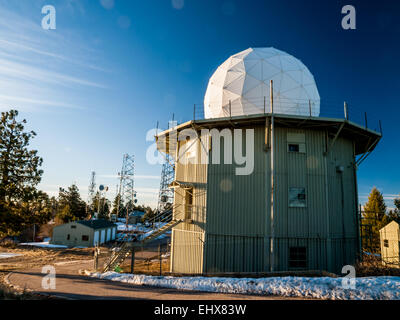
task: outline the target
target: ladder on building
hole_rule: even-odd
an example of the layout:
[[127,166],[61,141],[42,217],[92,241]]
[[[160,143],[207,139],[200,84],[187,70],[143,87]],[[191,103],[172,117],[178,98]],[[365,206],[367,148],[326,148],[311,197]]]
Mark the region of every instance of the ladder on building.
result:
[[128,257],[131,252],[133,247],[138,247],[150,242],[156,239],[163,234],[179,224],[184,221],[181,219],[173,219],[173,211],[172,209],[153,218],[152,221],[153,224],[158,224],[159,228],[156,228],[152,231],[146,234],[141,238],[137,241],[125,241],[121,244],[113,248],[112,254],[109,260],[105,265],[103,269],[103,273],[115,269],[118,265],[122,264],[124,260]]

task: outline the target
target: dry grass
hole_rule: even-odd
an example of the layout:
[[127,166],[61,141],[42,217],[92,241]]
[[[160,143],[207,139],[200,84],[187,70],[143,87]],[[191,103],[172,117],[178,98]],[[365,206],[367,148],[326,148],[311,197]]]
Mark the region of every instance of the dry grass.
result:
[[357,277],[378,276],[400,276],[400,268],[392,267],[383,265],[381,259],[378,257],[370,255],[364,255],[362,262],[357,263],[356,267],[356,271]]
[[7,287],[7,286],[4,282],[4,278],[9,272],[37,267],[58,262],[66,262],[74,260],[86,260],[92,257],[92,249],[50,249],[28,246],[20,246],[10,243],[3,243],[0,246],[0,252],[4,252],[20,254],[20,256],[13,257],[5,259],[0,259],[0,300],[34,300],[53,299],[48,297],[26,292],[19,293]]
[[11,245],[0,246],[0,252],[8,252],[22,255],[6,259],[0,259],[0,271],[10,271],[30,268],[43,265],[50,264],[57,262],[64,262],[74,260],[86,260],[92,257],[92,249],[47,249],[43,248],[26,246],[27,247]]
[[[149,259],[150,260],[136,260],[135,262],[134,269],[134,273],[137,274],[156,275],[160,275],[160,265],[159,261],[153,261]],[[170,261],[165,259],[163,259],[161,266],[162,267],[161,271],[162,275],[170,271]],[[131,268],[130,263],[130,261],[126,261],[121,265],[122,272],[129,273],[130,273]]]

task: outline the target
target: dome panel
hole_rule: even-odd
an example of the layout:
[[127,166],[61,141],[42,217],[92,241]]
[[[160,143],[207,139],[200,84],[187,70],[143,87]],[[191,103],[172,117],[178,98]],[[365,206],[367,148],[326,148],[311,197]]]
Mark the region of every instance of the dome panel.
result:
[[265,110],[269,110],[269,90],[270,80],[273,80],[274,104],[274,113],[309,115],[309,103],[311,103],[313,116],[319,116],[320,110],[320,96],[313,76],[302,62],[289,54],[274,48],[250,48],[230,57],[218,68],[210,79],[204,99],[205,118],[212,118],[225,116],[229,115],[229,101],[231,105],[231,115],[244,115],[262,113],[264,108],[264,99],[268,102]]

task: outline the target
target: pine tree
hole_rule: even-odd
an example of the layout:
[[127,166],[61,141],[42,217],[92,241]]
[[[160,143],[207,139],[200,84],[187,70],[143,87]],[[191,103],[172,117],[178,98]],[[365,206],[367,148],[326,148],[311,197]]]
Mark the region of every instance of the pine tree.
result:
[[392,220],[399,221],[400,221],[400,196],[394,199],[394,206],[395,206],[394,210],[390,210],[388,215],[389,221],[394,221]]
[[100,193],[98,192],[97,192],[93,199],[92,206],[91,210],[92,210],[98,214],[98,218],[101,219],[109,219],[110,209],[111,205],[109,200],[104,197],[101,197]]
[[363,218],[364,222],[363,235],[363,247],[377,254],[380,250],[380,245],[379,230],[388,223],[389,219],[386,213],[386,205],[382,194],[375,186],[371,191],[367,202],[364,206],[364,211]]
[[59,211],[57,215],[59,219],[61,219],[64,223],[72,221],[85,219],[87,217],[86,204],[81,198],[78,187],[73,183],[67,190],[60,188],[59,192],[58,203]]
[[117,195],[114,199],[113,204],[113,208],[111,213],[117,215],[117,217],[121,217],[126,215],[126,211],[125,209],[122,201],[120,201],[120,196],[118,193]]
[[[38,156],[37,150],[28,150],[29,142],[37,135],[34,131],[25,131],[26,120],[18,121],[18,110],[11,110],[6,112],[1,112],[0,127],[0,236],[9,235],[17,235],[33,221],[32,215],[37,215],[38,220],[45,220],[47,216],[46,210],[32,211],[41,206],[46,202],[44,194],[37,191],[36,186],[40,183],[43,172],[40,168],[42,164],[42,158]],[[44,216],[39,218],[38,217],[44,212]]]

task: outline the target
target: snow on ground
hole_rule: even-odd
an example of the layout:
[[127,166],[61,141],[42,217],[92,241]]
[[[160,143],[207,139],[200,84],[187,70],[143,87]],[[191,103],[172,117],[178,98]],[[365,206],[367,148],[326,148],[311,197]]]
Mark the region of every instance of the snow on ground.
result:
[[153,229],[144,226],[141,224],[128,224],[128,226],[126,226],[126,224],[122,222],[116,222],[118,232],[119,231],[135,231],[144,232],[148,232]]
[[84,263],[94,262],[92,261],[94,260],[75,260],[73,261],[65,261],[53,263],[55,264],[53,265],[60,266],[74,264],[81,263],[79,264]]
[[[68,248],[68,246],[64,245],[58,245],[50,244],[49,241],[44,241],[46,242],[37,242],[21,243],[18,245],[33,246],[45,248]],[[86,246],[77,246],[73,248],[79,248],[83,249],[84,248],[89,248]]]
[[[130,231],[143,232],[140,236],[139,240],[143,240],[145,238],[149,236],[155,231],[160,228],[164,226],[166,223],[158,222],[154,224],[154,229],[150,227],[147,227],[142,224],[129,224],[127,227],[125,223],[120,222],[116,222],[118,232],[126,231]],[[154,240],[159,240],[164,238],[171,233],[171,231],[167,231],[159,236]],[[123,238],[123,235],[120,235],[119,238]]]
[[45,248],[68,248],[68,246],[62,245],[57,245],[51,244],[47,241],[48,242],[38,242],[22,243],[18,244],[20,245],[31,246],[35,246]]
[[5,259],[14,257],[18,256],[22,256],[22,254],[13,253],[5,252],[0,252],[0,259]]
[[112,272],[107,272],[103,274],[99,273],[90,273],[92,277],[127,283],[137,285],[144,285],[162,287],[177,289],[202,291],[218,293],[228,293],[247,294],[270,295],[327,299],[340,300],[346,300],[350,299],[359,300],[380,300],[393,299],[400,300],[400,277],[379,277],[355,278],[355,289],[347,289],[342,286],[343,278],[318,277],[314,278],[300,277],[281,277],[259,278],[233,278],[211,277],[172,277],[123,274]]

